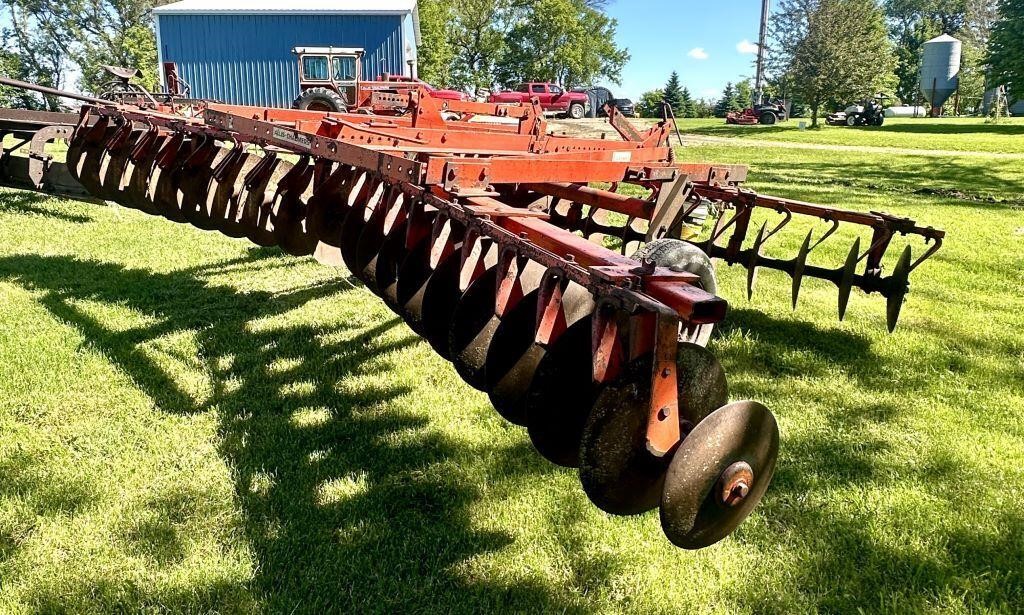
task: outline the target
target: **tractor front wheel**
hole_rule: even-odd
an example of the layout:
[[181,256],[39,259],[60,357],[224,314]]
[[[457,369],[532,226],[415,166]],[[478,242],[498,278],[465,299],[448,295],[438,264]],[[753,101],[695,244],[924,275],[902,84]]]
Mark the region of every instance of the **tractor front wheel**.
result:
[[852,114],[847,116],[846,121],[846,125],[852,127],[857,125],[858,121],[858,115]]
[[295,109],[328,112],[343,112],[347,111],[347,104],[343,96],[336,91],[322,87],[315,87],[303,91],[294,101],[293,106]]

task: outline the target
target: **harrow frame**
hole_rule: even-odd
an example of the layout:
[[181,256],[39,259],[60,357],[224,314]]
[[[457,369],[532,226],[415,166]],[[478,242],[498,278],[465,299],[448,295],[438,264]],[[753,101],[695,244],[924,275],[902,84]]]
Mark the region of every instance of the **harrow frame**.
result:
[[[271,245],[288,235],[291,254],[313,254],[329,264],[344,264],[446,354],[428,310],[451,311],[477,287],[490,293],[475,305],[500,327],[509,320],[522,320],[523,354],[486,385],[493,402],[511,421],[532,392],[544,361],[571,372],[559,350],[588,336],[588,372],[579,397],[595,404],[558,397],[574,409],[572,435],[582,460],[581,479],[592,501],[611,513],[632,514],[661,504],[663,528],[675,544],[696,549],[721,539],[750,512],[771,479],[778,445],[778,430],[769,410],[753,401],[729,405],[723,370],[705,350],[684,342],[686,332],[723,321],[729,305],[707,288],[706,271],[627,255],[629,245],[681,240],[684,228],[712,203],[722,210],[706,239],[689,241],[709,257],[747,267],[750,294],[759,267],[787,272],[793,279],[794,308],[804,277],[830,280],[838,286],[841,318],[853,287],[886,296],[889,330],[895,326],[913,270],[939,250],[945,233],[893,215],[848,211],[744,190],[747,166],[679,162],[669,144],[669,120],[641,132],[610,108],[609,123],[621,139],[585,139],[549,134],[539,104],[508,105],[438,100],[414,90],[403,94],[377,93],[373,104],[407,112],[389,116],[286,110],[207,103],[185,111],[175,106],[146,109],[87,98],[70,139],[68,167],[89,192],[194,224]],[[790,261],[761,255],[761,248],[796,216],[825,221],[831,225],[816,241],[809,231],[797,256]],[[841,223],[871,231],[870,247],[862,253],[858,238],[844,264],[835,269],[807,263],[808,255],[837,232]],[[891,274],[885,277],[882,263],[896,235],[918,236],[931,246],[914,262],[908,244]],[[643,447],[620,458],[602,456],[601,443],[633,438]],[[691,431],[705,439],[713,428],[738,438],[715,449],[692,444]],[[765,221],[748,248],[750,226],[758,209],[783,216],[771,229]],[[700,494],[679,486],[699,474],[708,485]],[[445,299],[426,299],[436,278],[447,294]],[[702,468],[718,468],[706,477],[695,470],[690,454],[701,456]],[[619,192],[627,184],[646,198]],[[282,162],[279,153],[297,157],[297,162]],[[264,152],[257,160],[248,153],[254,147]],[[620,250],[601,244],[611,238]]]

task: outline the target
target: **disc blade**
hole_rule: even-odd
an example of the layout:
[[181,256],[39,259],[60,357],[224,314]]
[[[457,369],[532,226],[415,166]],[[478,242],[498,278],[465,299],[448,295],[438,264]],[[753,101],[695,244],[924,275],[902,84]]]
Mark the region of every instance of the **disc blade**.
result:
[[[580,479],[585,492],[594,504],[609,514],[626,515],[639,514],[657,507],[660,500],[665,473],[670,460],[668,456],[659,458],[649,453],[646,443],[646,432],[649,418],[652,373],[651,356],[631,363],[620,380],[605,387],[598,397],[584,430],[581,442]],[[714,356],[702,347],[690,344],[680,344],[677,366],[680,429],[684,435],[708,415],[728,401],[728,387],[723,367]]]
[[689,434],[675,452],[665,478],[661,504],[661,524],[666,535],[673,544],[686,549],[699,549],[715,543],[728,535],[746,518],[761,499],[771,480],[775,468],[779,445],[778,426],[771,412],[758,402],[744,401],[724,406],[711,414]]
[[592,335],[592,319],[588,317],[570,327],[546,352],[537,369],[526,396],[526,424],[531,441],[539,453],[551,462],[564,467],[579,467],[581,442],[584,428],[600,388],[593,382]]
[[747,270],[747,292],[748,302],[752,297],[757,275],[757,265],[760,254],[760,249],[763,243],[766,230],[766,222],[763,222],[758,232],[751,250],[751,255]]
[[443,359],[449,360],[448,336],[454,311],[462,294],[459,290],[459,276],[462,264],[460,254],[454,253],[442,262],[429,279],[424,291],[421,317],[423,336]]
[[484,389],[489,395],[492,404],[505,419],[517,425],[525,425],[525,408],[518,401],[523,398],[532,377],[532,371],[541,357],[540,350],[534,347],[533,341],[536,329],[537,290],[523,297],[518,305],[501,318],[489,343],[483,372],[485,381]]
[[911,248],[908,244],[903,252],[894,270],[890,280],[890,286],[887,297],[887,326],[890,333],[894,331],[899,318],[906,294],[909,289],[909,276],[912,259]]
[[858,236],[852,246],[842,270],[839,286],[838,301],[839,320],[844,321],[847,309],[860,252],[860,239]]
[[494,313],[497,284],[497,267],[491,267],[466,290],[459,299],[454,310],[448,336],[449,356],[459,375],[471,386],[479,390],[484,390],[486,383],[484,372],[489,347],[500,320]]
[[804,272],[812,238],[813,231],[809,231],[803,243],[797,256],[793,261],[792,284],[792,306],[794,310],[796,309]]
[[376,256],[366,269],[367,273],[374,281],[374,285],[380,290],[380,295],[389,308],[398,313],[399,309],[398,298],[398,278],[400,266],[408,254],[406,247],[407,222],[401,222],[392,228],[382,244],[380,249]]

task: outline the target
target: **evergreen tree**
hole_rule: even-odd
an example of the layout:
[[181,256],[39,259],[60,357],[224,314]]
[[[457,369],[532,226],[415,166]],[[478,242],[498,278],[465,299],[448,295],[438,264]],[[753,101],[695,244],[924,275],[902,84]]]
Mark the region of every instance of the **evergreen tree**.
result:
[[664,102],[671,107],[673,114],[677,117],[683,117],[684,108],[683,91],[681,87],[678,73],[673,71],[664,89]]
[[752,106],[754,96],[753,87],[748,79],[744,79],[736,83],[736,103],[741,110]]
[[736,91],[732,82],[728,82],[724,89],[721,97],[715,106],[715,116],[720,117],[725,117],[731,111],[738,110],[738,101]]
[[676,117],[695,117],[694,102],[693,98],[688,88],[684,87],[681,92],[681,103],[680,110],[676,112]]

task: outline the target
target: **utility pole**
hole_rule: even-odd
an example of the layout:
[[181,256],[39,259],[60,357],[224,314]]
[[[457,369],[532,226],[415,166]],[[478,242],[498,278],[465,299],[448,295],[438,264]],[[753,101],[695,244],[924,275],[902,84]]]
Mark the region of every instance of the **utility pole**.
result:
[[762,103],[763,98],[765,75],[765,60],[768,23],[770,8],[770,0],[762,0],[761,20],[758,46],[756,71],[753,106],[754,107]]

